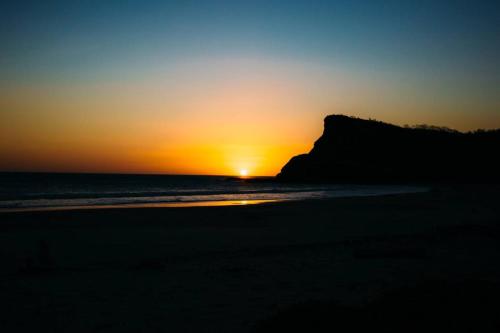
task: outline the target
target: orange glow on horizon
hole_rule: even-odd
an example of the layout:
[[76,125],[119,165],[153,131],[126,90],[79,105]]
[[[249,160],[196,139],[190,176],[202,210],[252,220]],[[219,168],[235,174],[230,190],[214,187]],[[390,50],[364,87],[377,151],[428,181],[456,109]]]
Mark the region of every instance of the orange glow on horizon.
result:
[[129,83],[113,83],[89,86],[22,87],[3,91],[0,95],[0,109],[9,111],[0,115],[0,170],[11,171],[92,172],[224,175],[240,175],[240,170],[244,169],[253,176],[274,176],[292,156],[310,150],[314,139],[321,134],[322,124],[316,115],[311,114],[306,122],[302,113],[311,106],[303,92],[302,83],[284,70],[274,70],[256,62],[254,70],[239,63],[233,64],[222,63],[220,72],[203,69],[193,73],[190,66],[185,67],[173,82],[160,77],[145,82]]
[[[482,118],[461,109],[455,104],[428,104],[413,92],[400,91],[387,83],[383,84],[353,72],[344,72],[338,67],[255,57],[255,59],[212,59],[175,64],[170,70],[135,80],[55,82],[41,84],[0,86],[0,171],[29,171],[188,174],[245,176],[243,170],[252,176],[274,176],[293,155],[307,153],[322,133],[324,116],[331,113],[342,113],[363,118],[373,118],[401,125],[423,123],[442,125],[463,129],[485,127],[484,118],[491,124],[500,124],[500,116]],[[447,108],[456,113],[454,123],[448,123],[449,113],[433,111]],[[419,101],[413,104],[407,100]]]

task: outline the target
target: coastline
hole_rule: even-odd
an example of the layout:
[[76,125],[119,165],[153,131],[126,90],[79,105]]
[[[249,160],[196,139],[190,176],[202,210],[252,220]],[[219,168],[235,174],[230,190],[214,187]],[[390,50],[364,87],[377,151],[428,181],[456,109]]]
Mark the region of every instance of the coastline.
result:
[[304,189],[289,189],[280,191],[273,189],[257,191],[242,191],[234,193],[224,193],[177,195],[167,196],[151,194],[138,197],[132,196],[127,197],[122,194],[118,197],[118,193],[110,197],[106,193],[96,196],[76,198],[72,196],[65,199],[42,198],[38,199],[27,199],[14,201],[0,200],[0,213],[36,211],[81,210],[101,209],[142,208],[177,208],[250,205],[274,202],[297,201],[351,197],[379,196],[425,192],[431,189],[427,186],[383,184],[375,185],[330,185],[323,188],[307,188],[307,183]]
[[308,301],[333,301],[343,304],[362,305],[392,290],[428,280],[463,280],[499,281],[500,275],[500,255],[499,188],[490,186],[447,186],[422,193],[303,201],[275,202],[244,206],[169,208],[137,208],[10,213],[0,213],[1,304],[2,328],[19,331],[33,329],[80,332],[96,331],[117,332],[142,330],[244,332],[252,332],[258,323],[280,310]]
[[108,205],[104,204],[100,205],[74,206],[37,207],[21,208],[14,208],[0,209],[0,213],[42,212],[45,211],[64,211],[71,210],[75,211],[84,210],[113,209],[128,209],[151,208],[179,208],[202,207],[238,206],[261,204],[265,203],[285,201],[285,200],[272,199],[262,200],[255,199],[253,200],[233,200],[211,201],[176,202],[157,202],[147,203],[125,204],[120,204]]

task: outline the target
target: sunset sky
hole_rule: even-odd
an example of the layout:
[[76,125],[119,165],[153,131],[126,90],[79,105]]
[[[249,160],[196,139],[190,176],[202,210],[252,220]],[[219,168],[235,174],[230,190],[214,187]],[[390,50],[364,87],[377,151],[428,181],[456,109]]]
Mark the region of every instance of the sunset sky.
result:
[[400,124],[433,124],[463,130],[500,127],[500,5],[498,1],[167,1],[89,0],[85,1],[3,1],[0,5],[0,171],[124,172],[131,173],[214,174],[237,174],[244,169],[251,175],[275,175],[292,155],[308,152],[321,134],[324,116],[334,112]]

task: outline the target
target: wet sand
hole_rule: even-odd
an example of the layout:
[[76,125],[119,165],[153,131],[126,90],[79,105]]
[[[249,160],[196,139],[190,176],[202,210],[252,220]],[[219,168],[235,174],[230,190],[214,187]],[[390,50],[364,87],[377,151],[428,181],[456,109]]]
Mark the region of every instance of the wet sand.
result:
[[0,327],[2,331],[85,332],[252,332],[266,319],[297,304],[325,302],[348,306],[363,306],[392,291],[431,281],[498,283],[500,276],[500,188],[483,186],[438,187],[428,193],[294,202],[263,203],[259,205],[216,207],[112,209],[8,213],[0,213],[0,283],[1,297]]

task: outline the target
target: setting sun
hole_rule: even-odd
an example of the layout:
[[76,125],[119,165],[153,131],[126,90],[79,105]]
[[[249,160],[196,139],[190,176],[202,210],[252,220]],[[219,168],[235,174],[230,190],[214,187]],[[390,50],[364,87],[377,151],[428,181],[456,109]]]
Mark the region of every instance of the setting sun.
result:
[[241,169],[240,172],[240,176],[247,176],[248,174],[248,170],[244,169]]

